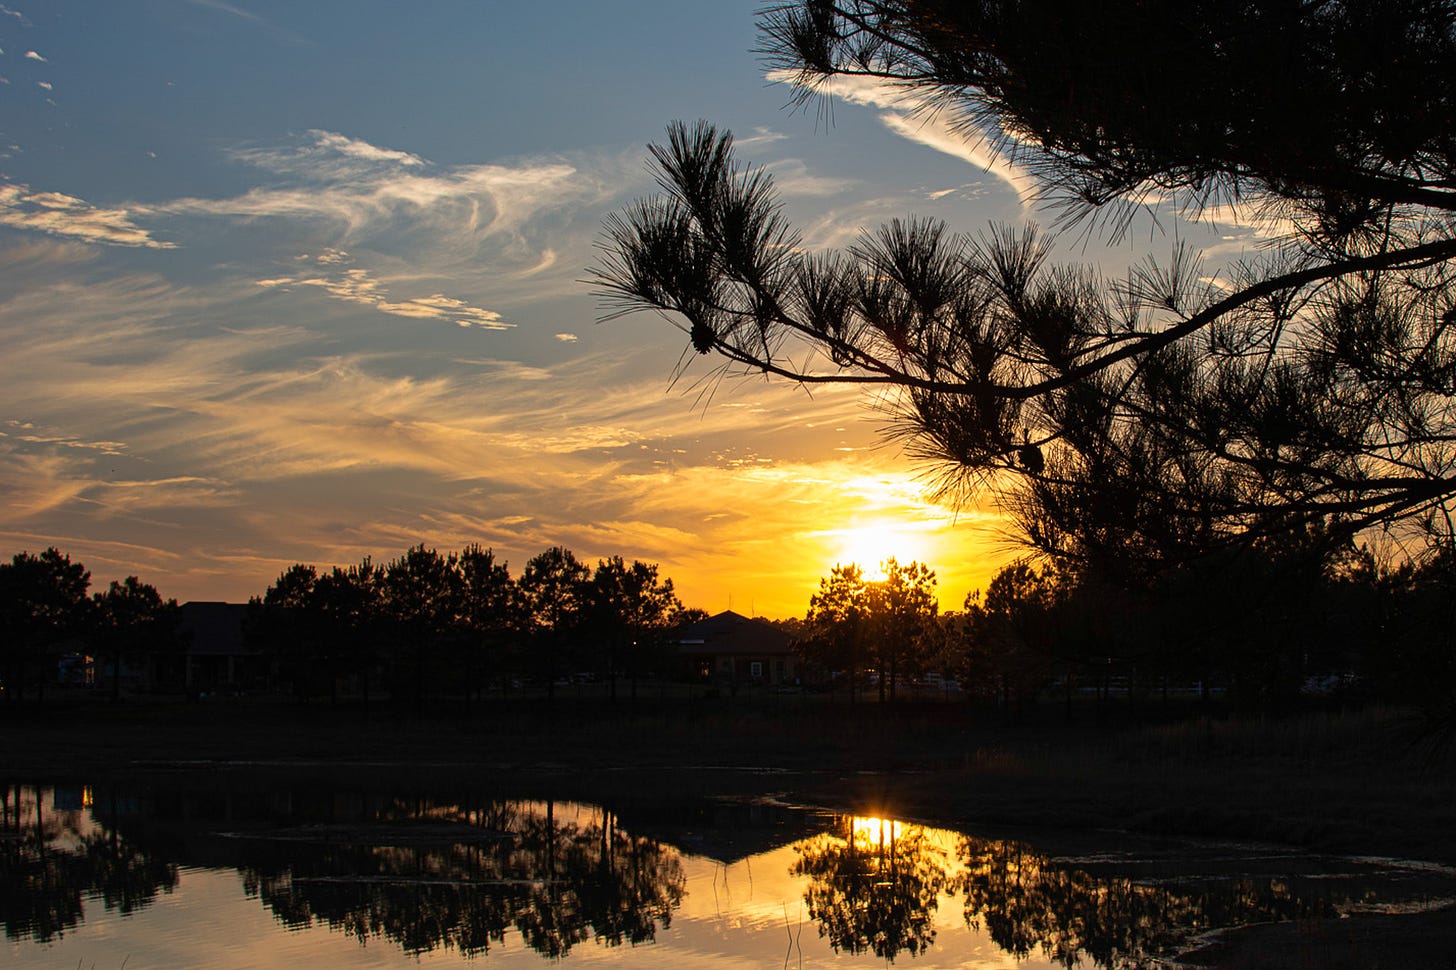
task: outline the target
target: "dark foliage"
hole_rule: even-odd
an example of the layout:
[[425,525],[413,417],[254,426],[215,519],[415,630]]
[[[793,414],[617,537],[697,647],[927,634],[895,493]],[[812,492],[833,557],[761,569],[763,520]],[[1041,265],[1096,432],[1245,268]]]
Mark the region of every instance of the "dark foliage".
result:
[[659,580],[657,565],[611,557],[591,568],[562,546],[532,557],[518,580],[492,550],[473,545],[456,554],[417,546],[381,568],[368,561],[322,574],[312,565],[298,564],[285,571],[250,608],[247,637],[276,658],[279,676],[301,699],[338,698],[342,688],[368,702],[371,684],[387,684],[390,700],[421,712],[435,695],[463,696],[469,706],[490,687],[506,691],[527,682],[552,690],[566,676],[587,674],[610,682],[613,698],[617,677],[641,677],[661,659],[665,635],[685,615],[668,579]]
[[1265,254],[1227,266],[1208,266],[1185,248],[1114,283],[1087,268],[1052,266],[1047,241],[1031,227],[963,238],[936,221],[894,220],[844,253],[806,254],[780,210],[769,175],[735,160],[731,136],[705,123],[671,126],[667,143],[653,148],[663,194],[610,219],[598,279],[616,311],[666,310],[700,353],[718,354],[727,368],[803,382],[862,384],[888,393],[913,451],[938,465],[949,493],[987,485],[998,488],[1021,538],[1043,552],[1138,578],[1231,545],[1314,526],[1344,537],[1376,524],[1415,523],[1450,541],[1449,499],[1456,491],[1456,293],[1451,282],[1456,196],[1456,39],[1451,2],[1252,4],[1131,0],[1111,4],[841,0],[803,0],[761,13],[765,57],[809,100],[843,77],[882,82],[1029,170],[1062,217],[1117,235],[1141,204],[1171,206],[1186,214],[1227,205],[1280,231]]
[[91,603],[87,596],[91,574],[79,563],[72,563],[70,557],[51,546],[38,556],[24,552],[15,554],[10,563],[0,563],[0,687],[13,703],[31,683],[42,693],[49,678],[48,670],[60,653],[62,644],[85,633],[89,624]]

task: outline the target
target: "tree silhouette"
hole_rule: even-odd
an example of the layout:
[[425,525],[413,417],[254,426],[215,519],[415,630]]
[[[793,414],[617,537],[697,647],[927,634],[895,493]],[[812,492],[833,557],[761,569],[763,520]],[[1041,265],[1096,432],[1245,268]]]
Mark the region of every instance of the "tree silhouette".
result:
[[585,592],[585,632],[596,640],[600,650],[596,666],[606,675],[612,700],[617,697],[617,679],[624,671],[631,677],[634,688],[647,658],[660,654],[664,636],[682,610],[670,579],[659,581],[657,565],[634,560],[629,566],[620,556],[598,561]]
[[809,633],[801,647],[809,658],[832,673],[843,669],[847,674],[850,702],[856,700],[858,672],[861,668],[868,634],[868,618],[869,610],[867,586],[861,566],[851,564],[833,566],[828,577],[821,579],[818,591],[812,595],[805,623]]
[[492,550],[471,544],[458,555],[457,565],[460,575],[460,611],[462,656],[460,665],[465,673],[465,692],[468,705],[472,691],[480,689],[486,670],[504,671],[509,667],[507,650],[519,632],[523,619],[519,590],[505,563],[497,562]]
[[860,565],[835,565],[811,599],[805,622],[807,636],[800,642],[809,659],[831,671],[843,669],[848,673],[851,700],[855,698],[857,672],[866,657],[874,663],[880,702],[894,696],[899,675],[917,672],[905,668],[922,666],[931,641],[938,604],[935,595],[935,573],[916,561],[902,565],[893,557],[880,564],[885,578],[874,581],[867,580]]
[[383,571],[379,609],[391,632],[396,653],[393,682],[411,684],[415,715],[423,713],[426,695],[435,673],[432,666],[450,655],[450,647],[458,641],[463,592],[455,554],[445,555],[421,545],[410,549],[400,558],[388,564]]
[[0,677],[12,702],[18,700],[28,681],[36,683],[37,696],[43,698],[45,685],[53,674],[53,663],[61,642],[87,633],[92,604],[87,595],[91,575],[80,562],[74,563],[53,546],[38,555],[23,552],[15,554],[10,563],[0,563]]
[[961,842],[958,861],[963,868],[947,887],[964,898],[964,919],[974,927],[983,928],[997,945],[1020,960],[1039,950],[1045,958],[1072,970],[1087,961],[1106,970],[1138,970],[1157,965],[1191,937],[1217,927],[1327,916],[1334,909],[1330,901],[1315,894],[1301,896],[1284,880],[1238,879],[1200,889],[1184,890],[1117,877],[1101,877],[1054,860],[1025,843],[967,836]]
[[921,673],[938,607],[935,591],[936,581],[934,572],[924,565],[913,561],[903,565],[892,557],[880,565],[886,577],[867,585],[866,603],[873,630],[873,645],[880,674],[879,682],[880,700],[885,701],[887,681],[889,697],[893,699],[900,673]]
[[20,786],[7,787],[0,795],[14,828],[0,842],[0,917],[8,938],[50,942],[81,923],[85,916],[86,897],[98,896],[107,910],[127,915],[149,906],[160,893],[170,893],[178,883],[178,865],[125,839],[113,828],[79,827],[76,812],[43,812],[44,789],[34,788],[27,800]]
[[264,595],[250,600],[244,628],[245,637],[275,657],[281,678],[292,685],[296,697],[304,698],[316,695],[324,683],[329,684],[329,694],[333,696],[335,666],[324,618],[318,608],[316,592],[319,576],[313,565],[295,564],[284,571],[266,590]]
[[93,648],[102,656],[110,659],[112,700],[119,699],[122,664],[125,660],[139,658],[149,653],[178,652],[181,646],[176,629],[180,610],[175,599],[163,600],[155,587],[142,582],[134,575],[122,581],[112,581],[106,591],[95,594],[92,639]]
[[321,628],[319,632],[323,645],[321,655],[332,667],[329,677],[331,694],[336,693],[339,677],[350,672],[359,677],[365,719],[368,718],[371,674],[383,658],[384,643],[380,626],[383,615],[381,604],[383,573],[367,556],[360,564],[346,568],[333,567],[330,572],[319,576],[313,586],[308,608],[316,615]]
[[[668,926],[684,892],[685,877],[677,851],[619,829],[611,812],[602,809],[593,825],[557,819],[554,801],[544,806],[496,802],[482,812],[468,813],[456,805],[424,801],[392,807],[328,842],[288,841],[285,847],[262,840],[249,846],[244,885],[287,926],[300,927],[322,922],[363,942],[383,936],[411,954],[450,948],[466,955],[482,954],[514,927],[526,944],[546,957],[560,958],[588,939],[610,947],[652,941],[659,926]],[[411,823],[449,824],[451,834],[437,838],[411,838]],[[385,825],[384,835],[371,837],[370,822]]]
[[1033,697],[1048,678],[1055,635],[1052,613],[1059,597],[1067,593],[1058,580],[1063,579],[1051,567],[1039,571],[1029,563],[1019,562],[1004,567],[992,580],[983,599],[979,589],[967,594],[961,632],[964,651],[958,673],[967,691],[994,698],[1005,708]]
[[557,546],[533,557],[526,565],[518,584],[523,599],[531,646],[536,654],[536,667],[547,688],[548,698],[554,697],[555,681],[563,670],[567,650],[574,645],[587,606],[586,585],[590,575],[590,568],[579,562],[570,550]]
[[300,697],[318,696],[325,688],[336,699],[339,682],[354,674],[362,682],[366,717],[371,675],[380,665],[388,668],[396,702],[409,697],[419,713],[431,688],[460,693],[468,709],[493,678],[504,687],[524,668],[543,680],[550,694],[569,663],[597,669],[612,681],[625,673],[635,680],[661,655],[667,631],[684,613],[669,579],[660,579],[657,565],[614,557],[600,561],[595,573],[564,547],[555,547],[531,559],[518,582],[491,549],[472,544],[458,553],[443,553],[420,545],[380,568],[367,558],[355,566],[322,572],[312,565],[297,564],[284,571],[249,608],[245,635],[278,657],[281,674]]
[[607,221],[606,256],[595,272],[613,311],[664,310],[688,335],[694,351],[719,355],[726,371],[775,375],[805,384],[847,383],[888,390],[913,453],[938,464],[947,493],[994,485],[1027,543],[1110,571],[1185,560],[1248,537],[1325,522],[1334,536],[1407,519],[1450,536],[1449,502],[1456,489],[1456,290],[1451,283],[1456,203],[1456,33],[1449,3],[1359,1],[1239,7],[1202,0],[1133,0],[1096,4],[895,0],[807,0],[772,5],[759,16],[767,59],[809,99],[843,80],[880,84],[1023,168],[1065,218],[1118,238],[1140,205],[1220,219],[1256,219],[1277,238],[1256,257],[1211,267],[1185,246],[1113,283],[1088,269],[1051,266],[1047,241],[1032,228],[961,238],[936,221],[895,220],[842,254],[807,254],[781,210],[769,174],[736,161],[731,136],[707,124],[670,126],[667,144],[651,148],[664,194]]

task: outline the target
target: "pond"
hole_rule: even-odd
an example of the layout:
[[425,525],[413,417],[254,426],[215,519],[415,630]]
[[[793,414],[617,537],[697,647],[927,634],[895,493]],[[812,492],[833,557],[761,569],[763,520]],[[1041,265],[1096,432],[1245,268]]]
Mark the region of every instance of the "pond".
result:
[[1264,847],[1139,839],[1108,833],[958,832],[896,819],[836,815],[771,799],[674,797],[661,791],[618,791],[595,801],[523,792],[507,798],[496,786],[327,780],[304,773],[157,772],[124,783],[4,784],[0,804],[0,962],[9,967],[147,968],[537,966],[546,961],[655,967],[773,966],[1060,967],[1149,967],[1196,935],[1222,926],[1350,913],[1426,908],[1456,895],[1456,871],[1413,862],[1303,854]]

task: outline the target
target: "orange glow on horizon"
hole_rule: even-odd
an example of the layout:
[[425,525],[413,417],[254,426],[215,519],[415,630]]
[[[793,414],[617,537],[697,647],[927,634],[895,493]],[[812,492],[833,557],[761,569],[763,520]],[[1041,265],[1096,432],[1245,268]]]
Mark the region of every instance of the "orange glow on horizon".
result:
[[664,572],[672,576],[684,602],[715,613],[724,609],[771,618],[803,617],[820,583],[836,565],[858,564],[871,582],[885,577],[881,565],[891,557],[903,565],[918,561],[936,573],[936,591],[942,611],[959,610],[971,589],[984,589],[997,570],[1014,555],[1002,538],[1000,516],[983,508],[953,508],[934,502],[917,470],[903,462],[865,455],[857,460],[764,466],[729,476],[698,473],[684,494],[728,508],[753,509],[753,513],[735,521],[727,517],[697,526],[704,543],[693,554],[664,556]]

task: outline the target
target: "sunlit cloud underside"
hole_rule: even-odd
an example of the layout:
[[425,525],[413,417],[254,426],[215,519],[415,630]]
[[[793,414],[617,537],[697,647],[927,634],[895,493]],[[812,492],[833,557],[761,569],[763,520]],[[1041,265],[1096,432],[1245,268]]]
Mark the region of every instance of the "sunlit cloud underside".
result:
[[[432,350],[355,352],[316,327],[267,323],[253,317],[289,319],[310,288],[288,293],[238,282],[236,292],[194,291],[138,275],[76,279],[11,295],[0,306],[7,324],[8,418],[0,424],[0,482],[8,510],[0,536],[11,549],[59,543],[104,579],[134,571],[179,598],[244,598],[296,561],[327,565],[390,557],[419,542],[446,549],[476,542],[495,547],[518,571],[530,555],[561,543],[587,559],[617,554],[659,562],[691,606],[801,616],[819,578],[838,562],[918,559],[939,570],[945,605],[956,606],[973,583],[983,582],[996,551],[993,520],[975,509],[953,512],[928,501],[913,469],[880,446],[857,395],[846,388],[809,397],[791,386],[725,380],[707,404],[668,382],[672,350],[642,372],[641,351],[595,352],[540,367],[486,356],[495,333],[448,327],[451,339]],[[235,323],[227,328],[194,325],[225,310]]]
[[[790,385],[705,379],[697,368],[674,384],[682,338],[660,321],[595,326],[592,296],[581,283],[605,214],[652,190],[641,148],[520,156],[488,163],[438,163],[405,145],[382,145],[324,126],[272,141],[216,146],[217,155],[249,184],[240,190],[130,201],[86,186],[0,178],[0,541],[6,553],[56,544],[91,567],[98,583],[134,572],[178,599],[245,599],[296,561],[325,566],[392,557],[419,543],[447,550],[478,542],[496,548],[518,574],[528,557],[559,543],[587,560],[617,554],[659,563],[688,605],[773,616],[802,615],[819,580],[836,564],[919,560],[937,570],[943,608],[954,608],[1007,557],[997,517],[984,508],[948,509],[929,500],[919,471],[878,439],[876,415],[851,388],[805,392]],[[808,226],[812,239],[851,240],[871,218],[870,186],[822,170],[784,135],[762,127],[741,141],[769,164],[785,196],[821,211]],[[879,111],[890,130],[988,171],[1024,202],[1021,174],[918,123],[881,89],[836,91],[846,101]]]

